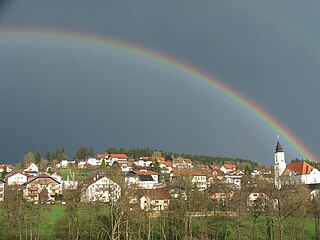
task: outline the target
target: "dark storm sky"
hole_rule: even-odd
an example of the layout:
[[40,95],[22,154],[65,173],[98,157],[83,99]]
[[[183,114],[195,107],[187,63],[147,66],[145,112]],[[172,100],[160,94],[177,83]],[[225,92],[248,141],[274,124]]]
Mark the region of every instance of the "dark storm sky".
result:
[[[250,114],[215,91],[183,74],[147,63],[145,59],[122,52],[115,53],[106,49],[83,49],[66,45],[58,45],[51,41],[38,44],[0,44],[0,162],[19,162],[27,151],[54,150],[63,146],[72,158],[76,149],[81,145],[93,146],[96,152],[102,152],[107,146],[146,147],[181,152],[245,158],[271,165],[277,133]],[[319,71],[319,3],[315,1],[306,2],[296,1],[285,2],[267,1],[258,3],[250,1],[47,1],[21,1],[6,1],[0,7],[0,28],[31,28],[69,31],[109,37],[122,40],[172,56],[212,75],[241,92],[276,118],[295,134],[300,140],[316,154],[320,156],[318,132],[319,115],[318,111]],[[302,156],[283,140],[288,160]]]

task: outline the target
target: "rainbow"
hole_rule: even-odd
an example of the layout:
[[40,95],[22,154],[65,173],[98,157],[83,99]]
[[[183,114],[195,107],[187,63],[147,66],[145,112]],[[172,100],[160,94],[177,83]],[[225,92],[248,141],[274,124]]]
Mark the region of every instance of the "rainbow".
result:
[[179,60],[165,54],[130,43],[116,39],[89,34],[71,32],[58,30],[60,31],[37,29],[0,29],[0,45],[7,44],[11,44],[12,41],[24,44],[25,42],[40,41],[50,41],[66,43],[78,44],[82,46],[110,48],[116,50],[124,51],[128,53],[142,57],[148,61],[152,61],[170,69],[183,73],[204,84],[214,89],[246,111],[254,116],[260,121],[271,128],[276,134],[280,134],[282,139],[283,139],[303,157],[313,161],[317,161],[317,157],[284,125],[248,98],[235,89],[223,83],[216,78],[201,70],[201,71]]

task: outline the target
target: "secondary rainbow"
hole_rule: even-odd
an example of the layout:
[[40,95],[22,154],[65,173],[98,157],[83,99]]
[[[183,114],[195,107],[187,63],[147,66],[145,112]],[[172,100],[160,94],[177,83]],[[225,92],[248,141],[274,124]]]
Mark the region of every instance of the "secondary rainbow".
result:
[[244,109],[248,112],[253,115],[263,123],[272,128],[276,134],[280,134],[282,139],[284,139],[304,158],[314,161],[318,160],[315,154],[314,154],[285,126],[272,116],[248,98],[235,89],[223,83],[216,78],[185,63],[172,57],[141,46],[116,39],[89,34],[58,30],[60,31],[37,29],[0,29],[0,44],[10,44],[13,38],[23,44],[26,39],[33,40],[39,39],[42,41],[58,41],[74,43],[96,47],[105,47],[125,51],[155,62],[171,69],[181,72],[190,76],[197,81],[200,81],[220,92],[220,93],[234,102],[240,107]]

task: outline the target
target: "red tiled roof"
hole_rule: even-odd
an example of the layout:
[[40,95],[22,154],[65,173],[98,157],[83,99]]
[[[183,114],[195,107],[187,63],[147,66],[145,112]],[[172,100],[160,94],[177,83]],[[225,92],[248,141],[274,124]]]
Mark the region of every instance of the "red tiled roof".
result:
[[126,162],[121,162],[120,165],[122,165],[127,164],[130,168],[133,164],[133,162],[124,161]]
[[154,171],[132,171],[138,175],[159,175],[159,173]]
[[103,154],[96,154],[96,157],[109,157],[109,154],[105,153]]
[[205,169],[209,168],[209,166],[205,164],[196,164],[196,167]]
[[13,165],[9,164],[0,164],[0,169],[2,169],[4,168],[5,165],[7,169],[12,169],[15,167]]
[[169,161],[165,161],[162,163],[168,167],[173,167],[173,163]]
[[101,157],[110,158],[108,157],[115,158],[126,159],[129,157],[125,154],[111,154],[105,153],[103,154],[96,154],[96,157]]
[[[30,168],[29,167],[33,164],[35,163],[31,162],[25,166],[24,169]],[[36,166],[38,167],[37,164]]]
[[234,164],[224,164],[223,166],[228,169],[232,169],[236,168],[236,165]]
[[300,162],[295,162],[288,164],[287,165],[287,169],[291,170],[289,171],[294,171],[297,175],[308,174],[312,171],[314,167],[313,167],[309,164],[304,161],[298,161]]
[[210,165],[210,168],[213,169],[219,169],[222,168],[218,165]]
[[125,154],[111,154],[109,155],[113,158],[126,159],[129,157]]

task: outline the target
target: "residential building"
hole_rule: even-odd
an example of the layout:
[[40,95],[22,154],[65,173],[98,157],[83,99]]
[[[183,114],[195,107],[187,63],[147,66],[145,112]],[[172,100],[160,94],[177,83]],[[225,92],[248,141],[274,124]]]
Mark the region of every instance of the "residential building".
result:
[[5,181],[6,181],[8,185],[22,185],[27,182],[29,176],[30,178],[32,175],[24,173],[10,173],[5,176]]
[[226,174],[232,173],[232,172],[236,171],[236,166],[237,165],[233,164],[226,163],[222,165],[220,169],[222,171]]
[[183,169],[189,169],[193,168],[193,164],[191,160],[189,159],[184,158],[180,157],[176,158],[173,158],[173,162],[172,160],[173,166],[174,168]]
[[9,164],[0,164],[0,172],[1,174],[4,170],[5,168],[7,172],[7,173],[11,173],[13,171],[14,167],[13,165]]
[[23,170],[24,173],[27,173],[34,176],[38,174],[39,172],[39,168],[35,163],[31,162],[25,166]]
[[61,195],[60,186],[61,183],[57,181],[57,180],[45,174],[39,174],[39,175],[29,178],[27,182],[25,183],[24,196],[28,201],[40,201],[38,200],[45,201],[50,201],[54,200],[56,195]]
[[192,182],[199,190],[206,190],[209,183],[208,179],[211,174],[208,172],[204,171],[200,171],[184,169],[179,169],[181,170],[174,169],[170,175],[171,175],[172,179],[173,182],[177,180],[181,177],[190,177],[190,178]]
[[136,197],[137,198],[131,202],[136,203],[134,202],[138,203],[141,210],[150,211],[160,211],[167,210],[169,206],[171,196],[169,192],[166,188],[160,188],[156,189],[141,189],[137,190]]
[[304,161],[296,161],[298,162],[294,162],[287,164],[285,171],[282,173],[281,178],[281,184],[284,185],[306,184],[319,184],[320,182],[320,174],[319,170],[311,166],[311,165]]
[[89,180],[84,182],[84,188],[83,193],[81,199],[84,202],[103,202],[105,203],[115,201],[120,198],[121,194],[121,190],[120,185],[116,183],[107,177],[102,177],[98,176],[93,179],[94,180]]

